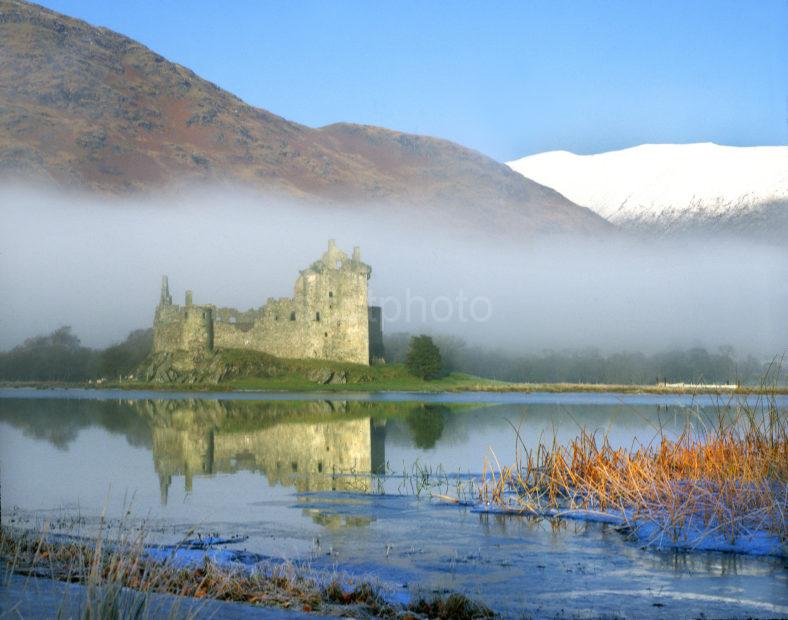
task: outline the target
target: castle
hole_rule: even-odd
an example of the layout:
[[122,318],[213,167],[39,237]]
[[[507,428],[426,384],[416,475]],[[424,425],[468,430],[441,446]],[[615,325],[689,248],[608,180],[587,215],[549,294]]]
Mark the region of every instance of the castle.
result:
[[212,351],[216,348],[252,349],[285,358],[307,358],[368,364],[383,356],[381,308],[368,306],[368,280],[371,275],[371,267],[361,261],[359,247],[354,248],[352,258],[340,250],[332,239],[326,251],[320,259],[301,272],[295,283],[294,298],[269,299],[262,307],[244,312],[231,308],[221,308],[208,304],[194,304],[191,291],[186,292],[184,306],[173,304],[167,277],[163,276],[160,302],[155,310],[153,353],[181,351],[196,353]]

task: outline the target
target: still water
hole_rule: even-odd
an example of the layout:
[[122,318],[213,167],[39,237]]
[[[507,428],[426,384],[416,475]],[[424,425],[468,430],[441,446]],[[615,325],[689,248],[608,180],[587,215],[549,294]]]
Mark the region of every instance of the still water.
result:
[[480,476],[485,458],[511,464],[516,458],[515,428],[526,445],[575,438],[580,427],[606,433],[613,446],[679,432],[688,424],[707,424],[724,404],[711,397],[617,395],[613,394],[339,395],[203,394],[120,392],[0,390],[0,456],[3,521],[32,526],[43,521],[89,534],[100,514],[144,520],[153,540],[173,544],[195,527],[201,532],[248,536],[240,547],[273,558],[305,564],[316,571],[337,570],[378,579],[395,599],[414,591],[459,590],[481,599],[505,616],[594,617],[603,614],[629,617],[788,616],[788,564],[782,559],[711,553],[679,553],[643,549],[607,525],[539,522],[524,517],[484,515],[431,500],[419,482],[428,471],[436,492],[457,495],[457,486]]

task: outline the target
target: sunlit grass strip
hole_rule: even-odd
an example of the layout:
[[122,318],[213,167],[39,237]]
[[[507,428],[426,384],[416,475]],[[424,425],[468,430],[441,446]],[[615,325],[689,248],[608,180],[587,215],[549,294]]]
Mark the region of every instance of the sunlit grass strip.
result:
[[785,411],[779,410],[773,399],[765,399],[757,409],[740,404],[732,415],[720,410],[712,426],[702,427],[687,426],[677,438],[669,439],[659,432],[656,440],[646,444],[635,441],[631,447],[613,449],[605,435],[583,431],[566,445],[539,443],[536,448],[527,449],[518,435],[517,461],[512,467],[486,464],[478,498],[484,508],[537,515],[560,516],[561,511],[571,511],[570,515],[620,522],[651,544],[696,548],[715,548],[759,552],[770,543],[773,553],[784,555],[788,538],[785,515],[788,510],[788,428]]

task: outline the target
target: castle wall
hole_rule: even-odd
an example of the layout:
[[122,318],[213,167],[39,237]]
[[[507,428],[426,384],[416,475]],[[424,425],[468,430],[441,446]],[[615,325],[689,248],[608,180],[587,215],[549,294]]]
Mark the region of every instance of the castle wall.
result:
[[213,317],[213,307],[206,305],[160,305],[157,309],[154,324],[154,339],[153,352],[184,350],[191,351],[210,351],[214,348]]
[[184,308],[183,324],[181,331],[181,345],[184,350],[190,350],[195,351],[200,350],[209,351],[213,350],[214,342],[212,308],[209,306],[199,306],[189,305]]
[[183,325],[183,317],[179,306],[173,305],[161,305],[157,308],[154,323],[154,333],[153,352],[180,350],[182,340],[181,336]]
[[373,320],[373,337],[376,349],[382,351],[382,335],[379,312],[371,312],[368,307],[367,284],[372,269],[361,261],[357,248],[351,259],[330,242],[328,251],[297,278],[293,298],[270,299],[259,309],[241,312],[231,308],[189,305],[181,307],[171,305],[166,278],[163,282],[162,297],[154,324],[154,351],[186,350],[191,351],[210,350],[214,347],[250,349],[268,353],[279,357],[322,359],[368,364],[371,358],[370,327]]
[[369,356],[370,362],[383,359],[385,354],[383,342],[382,321],[382,307],[370,306],[368,310],[369,340]]

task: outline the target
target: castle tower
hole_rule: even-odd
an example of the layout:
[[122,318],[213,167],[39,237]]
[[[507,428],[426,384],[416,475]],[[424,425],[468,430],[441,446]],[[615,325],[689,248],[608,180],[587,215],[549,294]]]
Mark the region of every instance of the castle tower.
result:
[[181,349],[187,351],[198,352],[209,351],[213,350],[213,310],[210,306],[196,305],[192,305],[190,297],[183,311],[183,320],[181,330]]
[[185,306],[173,305],[167,275],[162,278],[160,301],[155,311],[153,349],[154,353],[180,350],[196,352],[211,351],[213,347],[213,306],[206,306],[194,305],[192,299],[192,291],[187,291],[185,297]]
[[167,274],[162,276],[161,292],[160,301],[160,305],[172,305],[172,298],[169,291],[168,278]]
[[296,314],[305,318],[306,322],[303,333],[307,357],[347,361],[363,364],[369,364],[368,280],[372,269],[362,262],[359,248],[355,249],[352,258],[338,248],[334,240],[330,240],[326,251],[321,258],[300,274],[295,287],[295,300]]
[[169,288],[168,276],[163,274],[161,282],[160,299],[155,311],[154,324],[153,352],[170,351],[174,349],[174,343],[179,340],[179,325],[180,323],[178,306],[174,305]]

